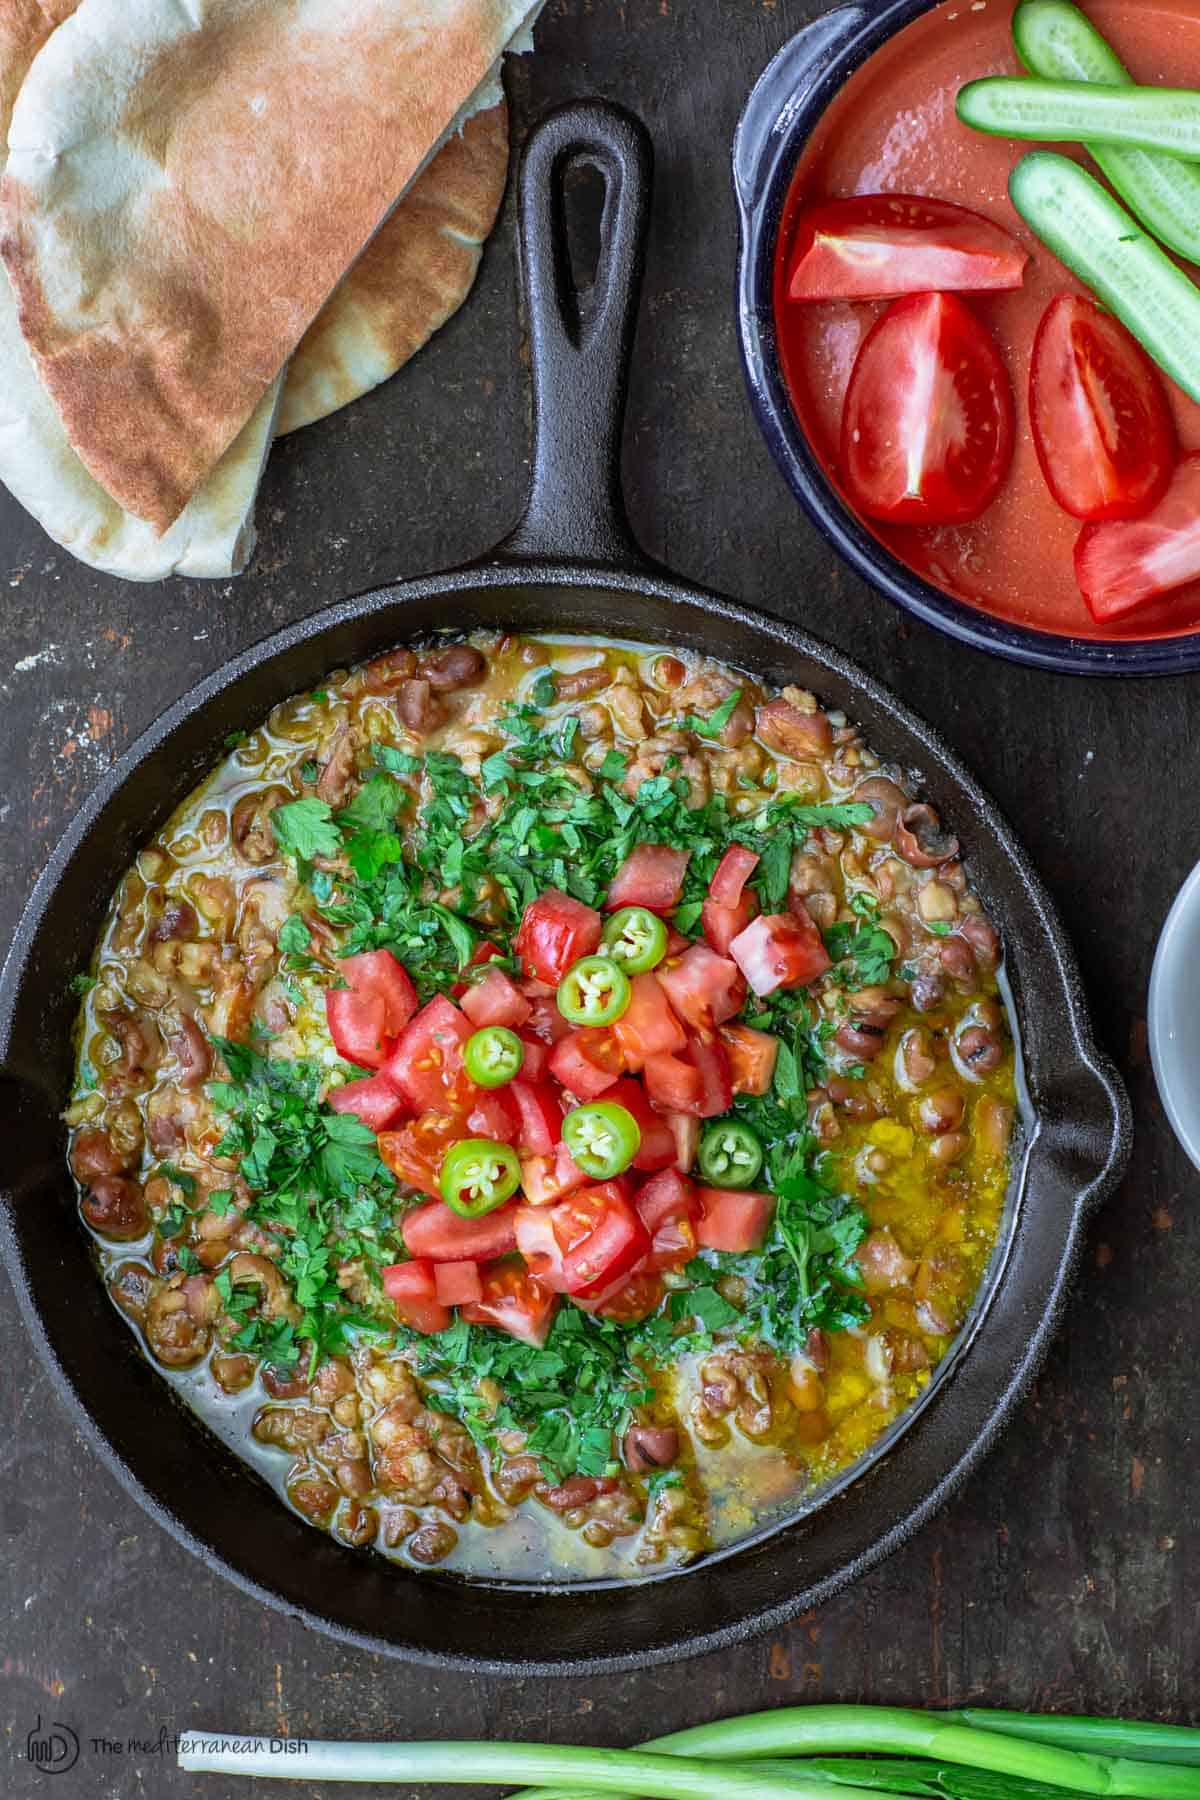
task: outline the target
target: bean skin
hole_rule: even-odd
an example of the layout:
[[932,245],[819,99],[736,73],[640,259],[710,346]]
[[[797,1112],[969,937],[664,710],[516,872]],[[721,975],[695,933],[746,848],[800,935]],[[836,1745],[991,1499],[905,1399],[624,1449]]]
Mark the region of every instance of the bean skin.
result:
[[418,674],[434,691],[443,693],[455,691],[478,684],[488,670],[486,660],[479,650],[469,645],[460,644],[424,654],[419,659]]
[[101,1175],[93,1181],[90,1190],[81,1203],[81,1210],[88,1223],[98,1232],[115,1241],[129,1241],[143,1236],[150,1226],[144,1193],[138,1182],[116,1175]]
[[554,677],[556,698],[561,701],[571,701],[589,697],[610,686],[614,675],[605,663],[567,673],[559,673]]

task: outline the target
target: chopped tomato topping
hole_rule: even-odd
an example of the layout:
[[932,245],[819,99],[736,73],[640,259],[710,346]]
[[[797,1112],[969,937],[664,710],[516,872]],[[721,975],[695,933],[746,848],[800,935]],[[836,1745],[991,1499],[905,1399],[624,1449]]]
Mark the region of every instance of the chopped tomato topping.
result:
[[734,1022],[721,1026],[719,1034],[729,1055],[734,1094],[766,1094],[771,1088],[780,1041],[774,1035]]
[[523,1205],[518,1207],[515,1226],[517,1247],[530,1272],[541,1285],[557,1293],[566,1292],[562,1248],[554,1232],[552,1209],[545,1206]]
[[480,982],[467,988],[461,1000],[462,1010],[475,1027],[480,1028],[497,1025],[515,1028],[525,1024],[531,1014],[531,1003],[506,973],[498,969],[490,969]]
[[700,1074],[701,1086],[699,1103],[693,1108],[701,1118],[715,1117],[729,1110],[733,1097],[731,1065],[729,1055],[723,1041],[713,1033],[699,1030],[689,1043],[687,1055]]
[[639,906],[654,912],[663,913],[670,911],[679,903],[690,852],[662,845],[640,844],[632,851],[619,868],[610,886],[605,906],[608,911],[628,906]]
[[[503,953],[495,944],[481,939],[475,946],[463,969],[464,976],[469,971],[493,960],[502,959]],[[460,1001],[472,984],[469,980],[461,979],[451,989],[452,998]]]
[[551,995],[530,996],[531,1011],[525,1027],[521,1035],[526,1042],[531,1036],[544,1045],[551,1046],[570,1033],[571,1026],[558,1009],[555,998]]
[[566,1290],[570,1295],[591,1294],[629,1273],[650,1249],[650,1236],[629,1199],[625,1184],[620,1179],[580,1189],[557,1203],[552,1212],[553,1229],[563,1254],[563,1278]]
[[455,1115],[444,1112],[427,1111],[398,1130],[384,1130],[379,1134],[377,1142],[379,1154],[386,1166],[402,1181],[427,1193],[440,1197],[439,1172],[447,1150],[465,1135],[461,1120]]
[[730,846],[721,857],[709,886],[709,895],[716,904],[725,907],[735,907],[741,900],[745,884],[760,861],[759,855],[744,846],[736,844]]
[[773,1195],[757,1191],[701,1187],[696,1190],[701,1209],[696,1229],[698,1243],[703,1247],[720,1251],[743,1252],[761,1248],[773,1217],[776,1203]]
[[510,1084],[508,1092],[520,1118],[515,1143],[522,1155],[539,1156],[551,1155],[561,1138],[562,1110],[559,1100],[559,1090],[548,1082],[519,1079]]
[[576,1304],[586,1311],[622,1324],[639,1323],[656,1311],[664,1298],[665,1288],[662,1276],[648,1269],[639,1269],[627,1278],[623,1278],[605,1291],[602,1297],[576,1300]]
[[818,929],[807,912],[763,915],[753,921],[731,944],[729,952],[757,996],[763,997],[781,988],[791,988],[809,984],[832,966]]
[[386,1061],[392,1040],[402,1031],[417,1010],[417,994],[410,977],[394,956],[384,949],[341,959],[337,971],[347,986],[325,990],[325,1007],[330,1033],[339,1055],[360,1066],[379,1068]]
[[515,1249],[515,1202],[476,1218],[466,1218],[454,1212],[441,1199],[420,1205],[404,1217],[401,1224],[401,1234],[410,1255],[436,1262],[474,1261],[487,1262]]
[[638,1213],[651,1237],[651,1246],[645,1266],[650,1270],[680,1269],[695,1255],[697,1247],[696,1222],[701,1207],[694,1186],[675,1169],[658,1173],[639,1190],[635,1202]]
[[547,889],[525,908],[514,946],[515,952],[527,974],[556,987],[576,960],[596,952],[601,940],[603,921],[598,912],[557,889]]
[[484,1138],[509,1144],[516,1143],[520,1127],[520,1113],[511,1096],[511,1087],[499,1090],[475,1089],[472,1106],[465,1116],[465,1129],[459,1134],[463,1137]]
[[544,1078],[548,1070],[549,1050],[546,1044],[526,1031],[518,1033],[524,1050],[524,1059],[521,1071],[521,1078],[527,1082],[536,1082]]
[[452,1319],[446,1304],[438,1299],[432,1264],[426,1260],[414,1260],[384,1267],[381,1276],[384,1290],[393,1303],[399,1320],[421,1334],[435,1333],[447,1329]]
[[445,1306],[452,1307],[480,1301],[482,1294],[482,1286],[479,1265],[473,1261],[437,1263],[432,1266],[437,1299]]
[[728,957],[731,944],[758,913],[758,900],[752,891],[745,891],[734,905],[720,905],[711,895],[703,901],[701,911],[701,926],[707,942],[719,956]]
[[565,1143],[559,1141],[552,1154],[523,1158],[521,1164],[521,1186],[527,1200],[534,1206],[546,1206],[585,1183],[589,1177],[575,1164]]
[[639,1170],[650,1171],[668,1168],[675,1159],[676,1149],[674,1136],[667,1121],[652,1108],[644,1088],[632,1078],[623,1078],[605,1092],[604,1099],[624,1107],[636,1121],[640,1135],[640,1145],[632,1160],[632,1168]]
[[698,1149],[701,1126],[698,1115],[680,1111],[667,1110],[662,1114],[672,1132],[676,1145],[675,1168],[685,1175],[694,1165]]
[[462,1047],[474,1029],[466,1017],[446,996],[438,996],[420,1010],[402,1032],[384,1066],[385,1076],[411,1103],[415,1110],[451,1110],[470,1100],[474,1087],[463,1071]]
[[710,1029],[735,1015],[745,1000],[745,983],[735,962],[717,954],[704,943],[695,943],[676,961],[668,961],[654,973],[667,995],[674,1011],[684,1023],[698,1029]]
[[336,1112],[354,1114],[374,1132],[386,1131],[408,1112],[407,1103],[382,1076],[377,1074],[331,1090],[327,1096],[329,1106]]
[[556,1295],[537,1281],[518,1262],[501,1264],[483,1271],[481,1277],[482,1290],[480,1300],[463,1306],[462,1315],[468,1322],[494,1326],[537,1348],[545,1344],[558,1303]]
[[702,1084],[699,1070],[678,1055],[662,1054],[648,1058],[643,1071],[643,1076],[649,1096],[656,1105],[668,1111],[694,1113],[701,1102]]
[[631,977],[629,1005],[611,1028],[623,1054],[626,1066],[633,1071],[640,1069],[649,1057],[684,1049],[687,1039],[683,1026],[672,1009],[665,990],[653,972],[644,972]]
[[550,1055],[549,1066],[551,1074],[581,1100],[590,1100],[604,1093],[617,1079],[623,1067],[623,1059],[612,1031],[606,1028],[583,1027],[572,1031],[556,1044]]

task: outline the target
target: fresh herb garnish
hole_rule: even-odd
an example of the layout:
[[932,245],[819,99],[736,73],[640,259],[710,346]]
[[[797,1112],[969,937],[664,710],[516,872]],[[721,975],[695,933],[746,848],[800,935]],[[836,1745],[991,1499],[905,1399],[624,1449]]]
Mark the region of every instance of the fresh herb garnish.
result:
[[718,739],[731,718],[742,697],[742,690],[736,687],[709,716],[688,714],[676,722],[673,728],[690,732],[703,738],[713,740]]

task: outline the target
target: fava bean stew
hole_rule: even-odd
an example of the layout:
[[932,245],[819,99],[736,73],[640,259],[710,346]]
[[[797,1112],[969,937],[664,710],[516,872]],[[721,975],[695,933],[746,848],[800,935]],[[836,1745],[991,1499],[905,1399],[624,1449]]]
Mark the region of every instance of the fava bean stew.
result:
[[112,903],[82,1001],[69,1156],[110,1295],[174,1389],[312,1525],[406,1563],[535,1582],[629,1577],[670,1570],[803,1506],[919,1398],[962,1324],[993,1248],[1007,1187],[1014,1055],[997,989],[998,935],[969,887],[955,838],[897,768],[882,765],[851,722],[796,687],[777,692],[701,657],[603,641],[491,636],[388,654],[287,702],[240,742],[137,859]]

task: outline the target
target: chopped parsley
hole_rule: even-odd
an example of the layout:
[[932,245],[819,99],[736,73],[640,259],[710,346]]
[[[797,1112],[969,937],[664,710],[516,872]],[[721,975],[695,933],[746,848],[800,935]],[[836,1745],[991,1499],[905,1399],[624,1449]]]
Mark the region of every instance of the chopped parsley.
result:
[[865,987],[885,984],[890,979],[897,954],[896,942],[878,923],[880,912],[879,902],[867,893],[857,893],[850,900],[850,909],[856,916],[855,921],[837,922],[823,934],[827,951],[837,965],[835,977],[850,992]]

